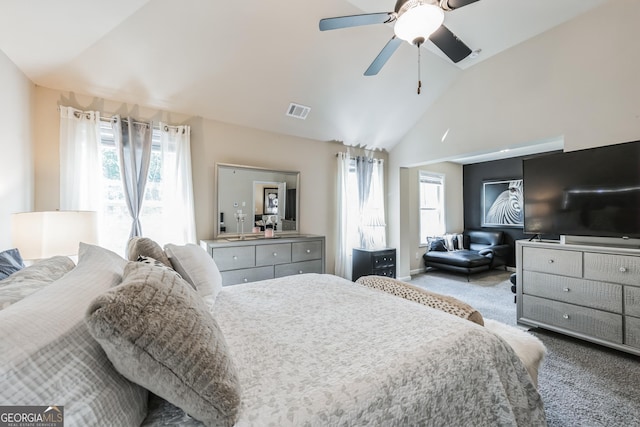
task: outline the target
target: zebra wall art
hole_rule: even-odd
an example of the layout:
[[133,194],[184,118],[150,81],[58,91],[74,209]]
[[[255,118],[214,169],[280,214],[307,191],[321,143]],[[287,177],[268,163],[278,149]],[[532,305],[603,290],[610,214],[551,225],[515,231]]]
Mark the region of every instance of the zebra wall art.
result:
[[512,226],[519,227],[523,226],[523,179],[518,180],[496,181],[483,183],[483,221],[482,226]]

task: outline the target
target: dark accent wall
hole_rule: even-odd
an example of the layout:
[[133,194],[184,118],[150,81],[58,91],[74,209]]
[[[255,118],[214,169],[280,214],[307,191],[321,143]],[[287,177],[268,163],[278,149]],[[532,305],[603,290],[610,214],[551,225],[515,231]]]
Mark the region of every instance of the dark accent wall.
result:
[[483,182],[488,181],[501,180],[522,179],[522,160],[530,156],[523,156],[506,159],[472,164],[463,166],[463,189],[464,211],[464,229],[493,230],[500,230],[505,232],[505,243],[511,244],[512,250],[507,263],[508,266],[515,267],[515,241],[533,236],[523,234],[523,227],[482,227],[482,190]]

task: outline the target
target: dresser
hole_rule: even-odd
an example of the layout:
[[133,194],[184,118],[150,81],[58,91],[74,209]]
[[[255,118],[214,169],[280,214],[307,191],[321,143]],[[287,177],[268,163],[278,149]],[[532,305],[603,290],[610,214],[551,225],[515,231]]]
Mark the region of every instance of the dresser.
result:
[[631,353],[640,355],[640,249],[618,248],[550,242],[516,241],[517,302],[517,319],[520,324],[548,329]]
[[325,236],[299,236],[294,237],[262,238],[257,239],[250,237],[246,240],[230,239],[202,240],[200,244],[213,258],[221,273],[223,286],[231,285],[305,273],[325,273]]
[[376,275],[396,278],[396,250],[391,248],[379,249],[366,249],[354,248],[352,254],[352,280],[355,281],[361,276],[372,275]]

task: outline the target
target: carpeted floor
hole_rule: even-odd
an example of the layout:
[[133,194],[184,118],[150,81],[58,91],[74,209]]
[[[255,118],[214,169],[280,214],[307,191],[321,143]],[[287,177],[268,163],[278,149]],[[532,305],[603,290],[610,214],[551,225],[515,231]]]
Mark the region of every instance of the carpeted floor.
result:
[[[533,329],[529,331],[542,340],[547,348],[547,354],[539,371],[539,390],[544,402],[548,425],[555,427],[640,427],[640,357],[540,329]],[[499,269],[488,272],[472,275],[468,283],[466,276],[438,271],[413,276],[411,283],[431,291],[453,296],[466,302],[478,309],[484,317],[500,321],[507,324],[516,325],[516,309],[508,280],[511,273]]]

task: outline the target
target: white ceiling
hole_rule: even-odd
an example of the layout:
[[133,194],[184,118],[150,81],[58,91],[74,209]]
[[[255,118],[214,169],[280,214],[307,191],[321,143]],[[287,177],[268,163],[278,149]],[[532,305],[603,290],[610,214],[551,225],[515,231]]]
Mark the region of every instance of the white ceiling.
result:
[[[113,0],[109,2],[90,0],[0,0],[0,49],[37,85],[68,91],[322,141],[336,140],[352,145],[391,149],[459,75],[474,65],[610,0],[482,0],[445,15],[445,24],[473,50],[482,49],[476,59],[467,58],[455,66],[429,42],[422,50],[422,95],[416,95],[418,73],[416,48],[407,44],[400,47],[377,76],[364,77],[364,71],[393,34],[392,25],[375,25],[320,32],[317,24],[320,18],[394,10],[394,0],[241,1],[197,0]],[[284,115],[291,101],[312,107],[307,119],[301,120]]]

